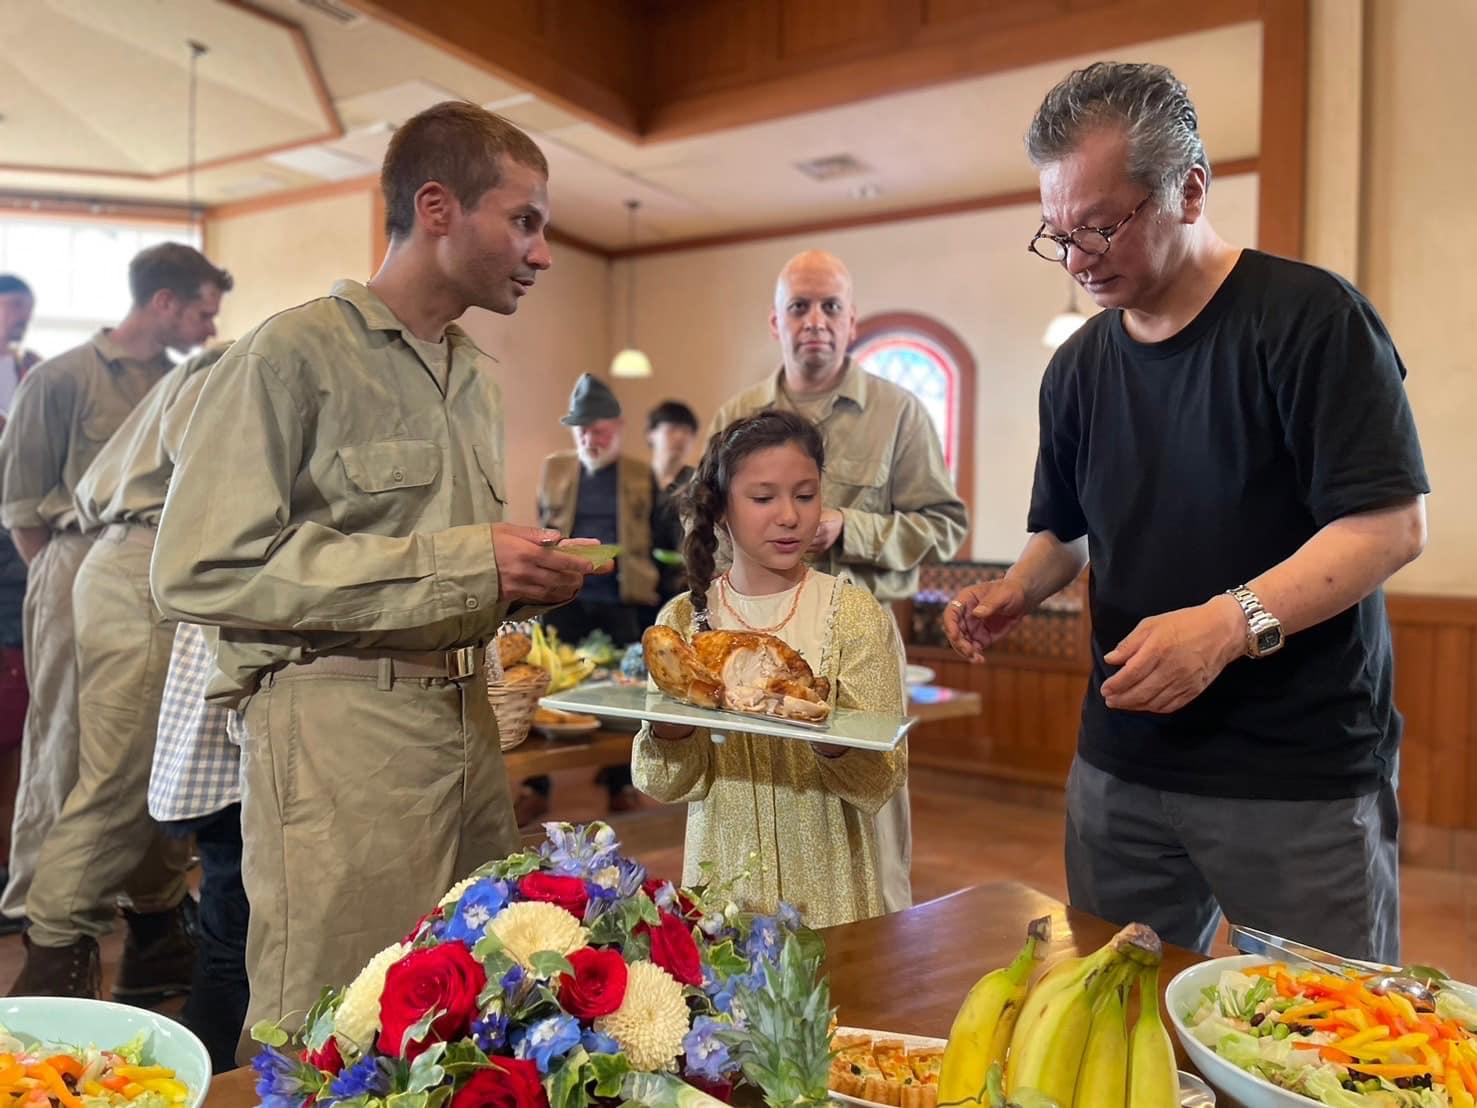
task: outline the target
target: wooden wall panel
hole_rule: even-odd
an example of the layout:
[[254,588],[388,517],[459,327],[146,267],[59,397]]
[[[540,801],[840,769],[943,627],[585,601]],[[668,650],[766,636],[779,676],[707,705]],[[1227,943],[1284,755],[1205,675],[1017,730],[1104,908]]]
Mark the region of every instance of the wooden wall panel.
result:
[[779,8],[778,59],[782,62],[812,62],[819,57],[828,61],[885,48],[894,33],[916,29],[916,17],[903,23],[895,17],[896,4],[891,0],[807,0],[803,3],[782,3]]
[[[1401,757],[1400,800],[1409,840],[1421,842],[1423,860],[1438,864],[1461,864],[1441,860],[1477,857],[1477,598],[1396,595],[1388,596],[1396,666],[1396,703],[1406,722]],[[984,712],[978,719],[946,721],[916,728],[909,743],[914,763],[995,779],[1061,787],[1073,755],[1088,671],[1086,651],[1071,660],[995,654],[978,667],[961,662],[944,648],[910,647],[909,657],[936,670],[938,683],[979,692]]]

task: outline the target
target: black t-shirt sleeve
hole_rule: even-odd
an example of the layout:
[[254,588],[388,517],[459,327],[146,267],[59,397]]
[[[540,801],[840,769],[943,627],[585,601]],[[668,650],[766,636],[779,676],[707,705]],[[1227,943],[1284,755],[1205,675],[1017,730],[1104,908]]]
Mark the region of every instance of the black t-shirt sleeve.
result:
[[1285,438],[1308,509],[1319,528],[1348,514],[1385,507],[1430,490],[1412,414],[1403,383],[1405,369],[1391,339],[1373,308],[1358,298],[1341,307],[1282,358],[1269,357],[1268,368]]
[[1087,526],[1076,482],[1078,448],[1080,435],[1075,404],[1068,405],[1069,393],[1057,362],[1052,363],[1043,379],[1039,396],[1040,439],[1027,525],[1030,533],[1050,531],[1062,542],[1071,542],[1086,533]]

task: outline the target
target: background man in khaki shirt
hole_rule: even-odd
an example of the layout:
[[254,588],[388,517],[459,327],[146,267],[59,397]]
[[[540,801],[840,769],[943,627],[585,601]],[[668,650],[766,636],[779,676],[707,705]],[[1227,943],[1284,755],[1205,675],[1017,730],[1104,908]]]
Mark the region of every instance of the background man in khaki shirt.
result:
[[4,474],[0,519],[30,567],[24,607],[24,647],[31,700],[26,720],[20,788],[14,820],[10,877],[0,911],[13,918],[22,915],[40,847],[77,778],[78,712],[72,590],[77,571],[92,541],[82,533],[73,495],[83,473],[139,401],[171,366],[165,349],[188,350],[214,335],[213,320],[230,279],[194,248],[166,242],[139,252],[128,266],[133,307],[118,327],[103,330],[87,343],[44,362],[28,373],[16,394],[0,444],[0,474]]
[[[771,331],[781,346],[781,371],[726,402],[712,420],[710,435],[761,409],[782,408],[797,412],[819,425],[827,449],[821,494],[824,511],[809,556],[826,573],[853,578],[883,603],[911,597],[917,590],[919,567],[925,560],[944,561],[956,555],[968,530],[967,509],[956,493],[934,428],[924,406],[908,391],[862,370],[847,356],[857,328],[851,276],[841,260],[821,251],[806,251],[789,260],[778,277],[770,319]],[[891,912],[911,905],[910,870],[911,842],[909,802],[906,784],[877,815],[885,908]]]
[[447,102],[411,118],[392,138],[381,173],[390,250],[369,286],[342,280],[330,295],[281,313],[241,337],[208,377],[185,438],[162,518],[152,568],[153,591],[167,617],[219,627],[215,674],[206,696],[243,709],[242,783],[243,879],[251,906],[246,959],[252,992],[247,1024],[307,1010],[325,985],[347,981],[379,950],[402,937],[420,912],[477,865],[515,850],[519,842],[485,680],[483,647],[513,604],[561,604],[577,594],[590,563],[544,544],[557,534],[500,523],[505,496],[501,397],[487,358],[452,321],[474,306],[509,315],[549,263],[547,165],[535,143],[507,122],[473,105]]
[[149,562],[175,456],[202,382],[225,348],[217,347],[176,366],[147,394],[91,464],[77,486],[75,500],[83,530],[96,539],[82,562],[73,589],[80,717],[78,778],[42,847],[26,905],[30,924],[27,962],[11,993],[97,996],[97,939],[111,931],[118,891],[127,891],[129,931],[113,993],[117,999],[148,1003],[189,989],[195,950],[181,919],[189,857],[188,840],[164,836],[147,814],[147,788],[175,624],[162,616],[149,595]]

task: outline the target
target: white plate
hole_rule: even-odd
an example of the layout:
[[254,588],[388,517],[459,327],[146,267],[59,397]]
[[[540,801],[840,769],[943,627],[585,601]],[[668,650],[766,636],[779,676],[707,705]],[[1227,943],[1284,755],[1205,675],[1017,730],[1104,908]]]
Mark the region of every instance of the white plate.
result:
[[750,733],[880,751],[893,750],[917,721],[904,717],[840,708],[834,710],[828,723],[822,726],[764,716],[701,709],[672,700],[659,692],[648,692],[646,688],[587,682],[564,692],[544,697],[539,703],[548,708],[606,718],[622,718],[707,728],[716,743],[725,734]]
[[[1206,1083],[1193,1075],[1180,1070],[1180,1108],[1215,1108],[1216,1102],[1215,1094]],[[858,1028],[838,1027],[835,1034],[864,1035],[874,1039],[885,1038],[902,1040],[907,1050],[923,1048],[941,1048],[947,1045],[945,1039],[909,1035]],[[828,1090],[832,1102],[861,1106],[865,1108],[888,1108],[879,1103]]]
[[905,672],[905,684],[910,685],[925,685],[931,683],[936,678],[936,672],[931,668],[916,664],[907,664]]

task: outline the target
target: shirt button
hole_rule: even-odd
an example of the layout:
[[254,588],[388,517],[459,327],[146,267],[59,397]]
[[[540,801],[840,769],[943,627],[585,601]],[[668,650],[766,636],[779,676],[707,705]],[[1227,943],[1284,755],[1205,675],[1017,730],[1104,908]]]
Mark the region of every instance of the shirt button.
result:
[[470,610],[478,608],[479,602],[476,597],[468,597],[466,600],[466,607]]
[[392,479],[397,483],[403,482],[404,478],[403,471],[397,469],[392,472]]

